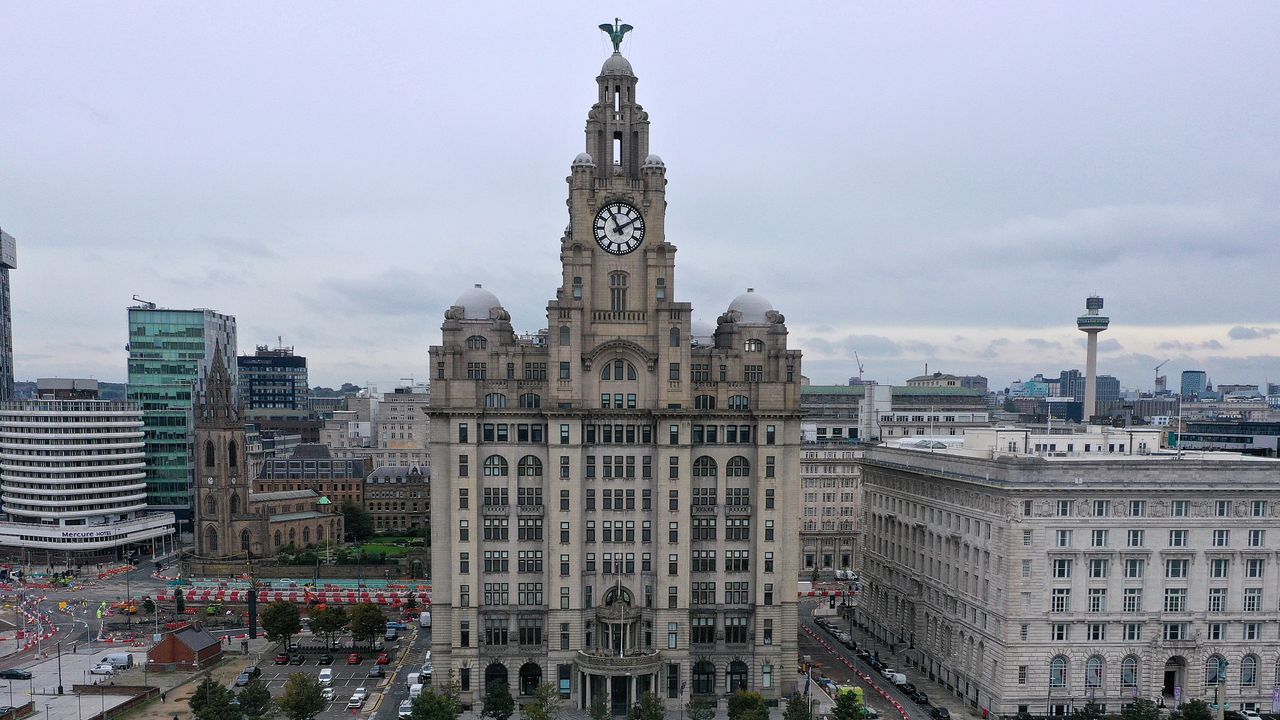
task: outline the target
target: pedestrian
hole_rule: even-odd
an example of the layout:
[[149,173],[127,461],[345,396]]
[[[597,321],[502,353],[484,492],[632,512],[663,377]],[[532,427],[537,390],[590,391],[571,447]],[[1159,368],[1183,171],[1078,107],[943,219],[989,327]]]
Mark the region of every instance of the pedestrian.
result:
[[161,695],[161,699],[162,703],[166,701],[166,692],[162,691]]

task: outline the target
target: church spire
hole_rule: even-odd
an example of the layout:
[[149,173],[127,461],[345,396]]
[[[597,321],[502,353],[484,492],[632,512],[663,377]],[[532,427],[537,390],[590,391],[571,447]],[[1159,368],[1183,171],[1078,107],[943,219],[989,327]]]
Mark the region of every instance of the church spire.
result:
[[219,342],[214,349],[214,354],[210,369],[204,381],[204,387],[199,399],[199,424],[203,427],[237,427],[241,425],[240,414],[236,392],[231,375],[224,360],[224,353]]

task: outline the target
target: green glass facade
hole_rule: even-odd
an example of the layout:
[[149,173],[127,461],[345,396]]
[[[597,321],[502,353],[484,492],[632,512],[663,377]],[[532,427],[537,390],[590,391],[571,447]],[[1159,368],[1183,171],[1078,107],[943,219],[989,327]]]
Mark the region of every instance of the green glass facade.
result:
[[193,401],[203,384],[215,352],[221,351],[229,368],[235,368],[236,346],[235,318],[208,310],[177,310],[148,307],[130,307],[128,312],[129,338],[128,399],[137,402],[144,412],[144,433],[148,504],[152,508],[173,511],[181,524],[191,518],[190,499],[194,468],[192,454],[193,419],[192,415]]

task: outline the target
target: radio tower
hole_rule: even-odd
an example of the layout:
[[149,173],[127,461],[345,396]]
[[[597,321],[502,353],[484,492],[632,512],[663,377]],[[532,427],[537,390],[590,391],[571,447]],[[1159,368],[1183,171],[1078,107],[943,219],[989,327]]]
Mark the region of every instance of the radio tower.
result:
[[1104,304],[1103,298],[1095,295],[1086,299],[1087,314],[1077,317],[1077,328],[1087,334],[1087,355],[1085,384],[1082,413],[1085,424],[1096,414],[1097,342],[1097,334],[1109,328],[1109,317],[1098,315]]

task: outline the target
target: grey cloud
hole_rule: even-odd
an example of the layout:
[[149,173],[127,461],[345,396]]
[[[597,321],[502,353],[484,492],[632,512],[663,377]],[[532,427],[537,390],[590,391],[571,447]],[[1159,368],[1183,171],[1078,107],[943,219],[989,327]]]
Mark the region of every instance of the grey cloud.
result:
[[1099,352],[1117,352],[1123,350],[1123,345],[1117,340],[1113,338],[1109,339],[1099,340],[1098,347]]
[[1165,341],[1158,344],[1157,348],[1164,350],[1188,352],[1199,350],[1221,350],[1224,346],[1218,341],[1213,339],[1197,342],[1171,341]]
[[1249,340],[1270,337],[1280,333],[1280,329],[1267,327],[1255,327],[1235,326],[1230,329],[1228,333],[1229,338],[1236,340]]
[[1061,343],[1057,341],[1046,340],[1045,338],[1026,338],[1023,342],[1029,346],[1039,350],[1060,350],[1064,348]]
[[840,341],[840,345],[849,353],[857,352],[859,356],[880,357],[896,356],[902,354],[902,345],[889,338],[877,335],[848,335]]

